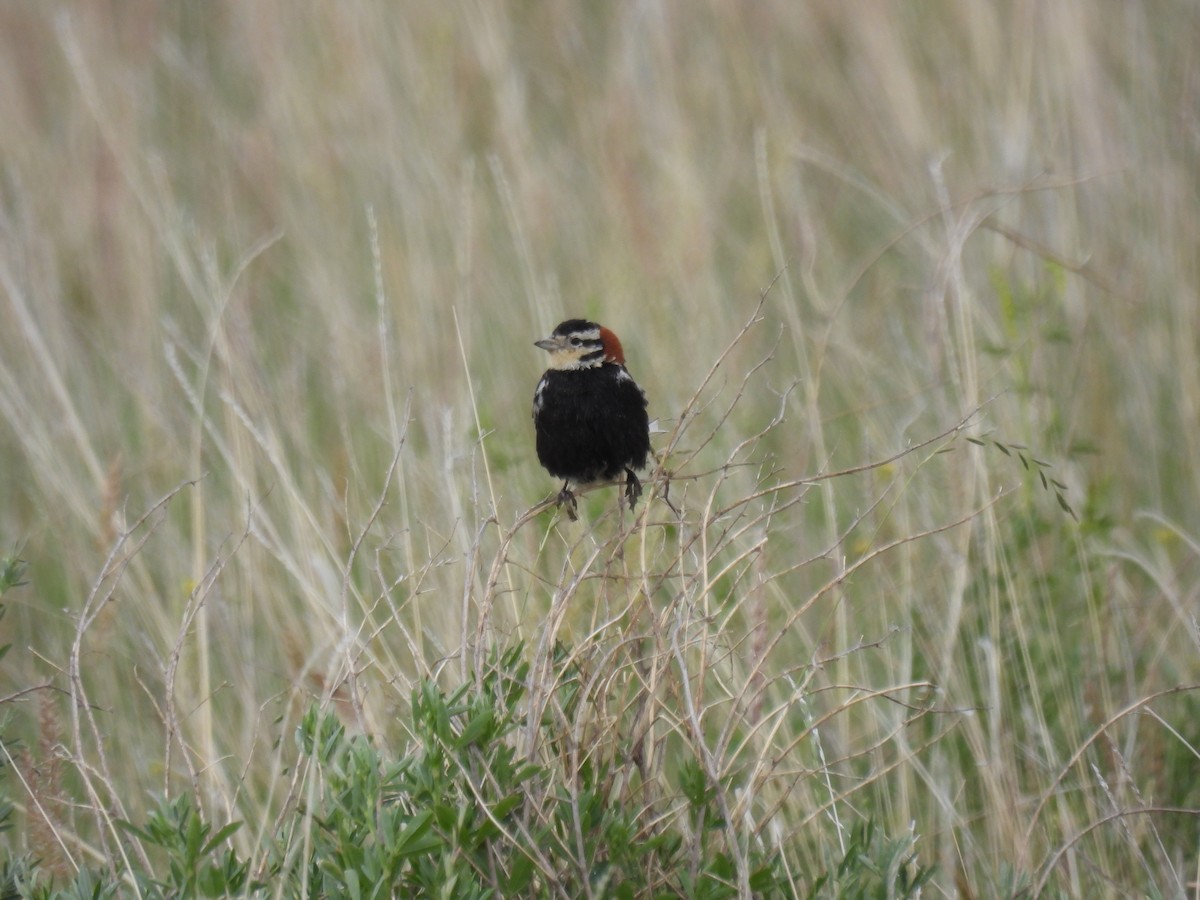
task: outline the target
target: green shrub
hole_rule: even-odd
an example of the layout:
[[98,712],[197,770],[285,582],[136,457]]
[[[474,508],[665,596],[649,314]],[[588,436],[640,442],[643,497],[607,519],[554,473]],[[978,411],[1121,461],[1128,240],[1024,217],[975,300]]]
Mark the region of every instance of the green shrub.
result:
[[[448,898],[548,896],[728,898],[738,896],[741,877],[756,897],[793,896],[807,883],[809,897],[914,897],[933,872],[917,863],[914,838],[886,840],[869,821],[854,830],[842,859],[816,878],[794,874],[786,863],[787,846],[771,847],[752,839],[747,846],[730,846],[715,787],[698,758],[682,757],[658,786],[657,802],[645,803],[615,789],[622,760],[615,754],[591,754],[573,771],[565,764],[558,718],[544,714],[535,731],[542,754],[518,749],[529,724],[529,668],[518,645],[493,661],[480,681],[446,692],[428,680],[414,689],[408,725],[412,742],[398,759],[362,735],[350,736],[332,711],[310,708],[296,730],[300,762],[321,787],[312,804],[299,803],[286,819],[258,872],[233,848],[240,821],[217,827],[204,820],[188,793],[161,800],[143,824],[117,823],[136,851],[119,855],[129,866],[119,871],[80,871],[71,885],[57,887],[32,859],[7,861],[0,871],[0,897],[108,897],[126,893],[133,884],[142,897],[267,896],[377,898],[418,896]],[[568,711],[579,699],[562,651],[556,655],[554,698]],[[11,809],[0,805],[0,827],[6,826]]]

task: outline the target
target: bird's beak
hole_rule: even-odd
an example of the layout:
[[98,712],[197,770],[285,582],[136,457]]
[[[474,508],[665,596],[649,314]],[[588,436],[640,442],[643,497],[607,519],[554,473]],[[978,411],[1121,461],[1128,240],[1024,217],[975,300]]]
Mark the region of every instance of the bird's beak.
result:
[[535,342],[535,346],[544,350],[549,351],[560,349],[562,345],[560,340],[555,338],[547,338]]

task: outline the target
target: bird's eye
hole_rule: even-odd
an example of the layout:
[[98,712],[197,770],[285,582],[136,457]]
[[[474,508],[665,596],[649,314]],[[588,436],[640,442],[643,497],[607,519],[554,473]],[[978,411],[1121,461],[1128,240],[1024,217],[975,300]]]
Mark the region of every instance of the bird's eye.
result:
[[582,340],[578,336],[573,336],[569,339],[569,343],[573,346],[579,346],[582,344]]

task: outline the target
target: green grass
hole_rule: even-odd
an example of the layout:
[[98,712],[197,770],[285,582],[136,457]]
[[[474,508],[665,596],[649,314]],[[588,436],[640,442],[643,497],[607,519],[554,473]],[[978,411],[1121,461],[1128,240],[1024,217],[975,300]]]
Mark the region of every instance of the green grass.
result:
[[[285,894],[356,840],[328,841],[313,812],[338,769],[295,742],[306,721],[337,722],[367,798],[375,779],[431,752],[414,696],[453,698],[520,671],[521,692],[482,755],[517,752],[538,774],[512,783],[526,832],[488,833],[465,852],[447,821],[429,833],[483,885],[555,893],[550,872],[599,896],[658,889],[700,895],[701,856],[735,896],[767,869],[783,893],[874,897],[887,861],[911,861],[927,896],[1198,896],[1200,784],[1199,494],[1200,158],[1192,62],[1200,12],[1164,1],[1122,10],[942,2],[863,11],[837,5],[289,4],[4,4],[0,22],[0,556],[27,563],[3,583],[0,800],[12,806],[0,853],[61,888],[82,878],[152,896],[175,858],[220,860],[222,884]],[[558,488],[535,460],[528,407],[542,360],[532,342],[575,314],[614,328],[662,426],[660,472],[635,515],[617,513],[614,488],[588,492],[572,525],[542,502]],[[631,831],[662,843],[614,849],[612,878],[589,881],[579,844]],[[521,847],[567,823],[579,834],[525,873]],[[584,777],[604,777],[612,820],[582,814]],[[365,826],[361,805],[321,807],[349,831]],[[195,837],[166,848],[156,827]]]

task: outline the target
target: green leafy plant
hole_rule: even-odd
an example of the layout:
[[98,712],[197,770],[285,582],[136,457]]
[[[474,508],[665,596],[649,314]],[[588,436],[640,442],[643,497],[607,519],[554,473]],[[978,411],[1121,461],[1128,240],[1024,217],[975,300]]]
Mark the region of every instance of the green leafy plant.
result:
[[147,889],[160,888],[168,895],[216,897],[242,892],[249,884],[248,865],[239,859],[231,848],[221,848],[241,826],[242,822],[232,822],[214,831],[195,809],[188,793],[182,793],[172,799],[163,799],[141,827],[122,821],[117,822],[124,830],[140,839],[144,847],[159,847],[166,856],[166,871],[152,877],[144,876],[138,879]]
[[[26,583],[23,579],[27,564],[22,560],[11,556],[0,559],[0,597],[4,596],[9,590]],[[2,644],[0,648],[0,659],[1,661],[11,648],[11,644]],[[0,603],[0,620],[4,616],[6,608]]]
[[[716,790],[696,758],[684,758],[667,784],[678,802],[666,816],[613,790],[618,760],[598,754],[569,771],[552,752],[535,763],[518,750],[514,740],[528,724],[526,686],[530,670],[516,647],[503,654],[480,683],[445,692],[429,681],[413,691],[410,724],[413,743],[401,758],[392,762],[364,736],[348,737],[332,713],[309,710],[297,732],[300,747],[321,770],[324,791],[320,801],[297,816],[279,848],[280,858],[288,858],[287,848],[302,838],[301,822],[311,819],[311,856],[278,872],[295,884],[306,874],[319,894],[358,897],[419,896],[475,898],[556,894],[621,898],[664,896],[719,898],[738,896],[738,862],[725,841]],[[933,873],[915,862],[915,839],[887,842],[871,827],[856,831],[839,869],[815,882],[813,896],[875,896],[851,891],[886,884],[892,897],[914,896]],[[758,896],[790,896],[795,892],[779,849],[746,848],[749,887]],[[565,667],[556,683],[564,709],[575,703],[574,681]],[[539,720],[544,745],[553,750],[561,737],[551,716]],[[687,834],[698,843],[689,850]]]
[[[189,792],[162,799],[141,823],[117,823],[140,852],[125,854],[129,871],[79,871],[71,884],[59,887],[30,860],[8,861],[0,872],[0,897],[115,897],[133,883],[142,897],[256,896],[382,898],[409,896],[464,898],[565,895],[605,898],[686,897],[716,900],[738,896],[741,879],[757,897],[794,896],[796,884],[785,862],[786,846],[770,847],[752,840],[749,847],[730,846],[717,786],[695,756],[684,756],[657,783],[652,803],[617,788],[622,761],[614,752],[588,755],[572,768],[558,717],[532,711],[529,696],[530,668],[519,645],[493,657],[482,679],[447,691],[427,680],[413,690],[407,724],[411,741],[397,758],[364,735],[350,736],[333,711],[310,707],[295,731],[300,764],[321,788],[310,803],[298,803],[272,840],[267,858],[255,873],[233,845],[241,822],[214,827],[197,808]],[[915,837],[887,840],[869,823],[854,829],[843,860],[811,882],[811,897],[915,897],[933,871],[916,863]],[[560,647],[553,660],[551,699],[560,711],[579,713],[578,672]],[[521,744],[534,714],[536,718],[537,752]],[[7,824],[9,810],[0,808],[0,828]]]
[[871,900],[875,898],[910,897],[918,896],[922,887],[932,879],[935,869],[918,863],[915,851],[916,837],[890,838],[880,833],[873,821],[867,819],[852,828],[842,859],[815,881],[808,895],[812,898],[836,897],[840,900]]

